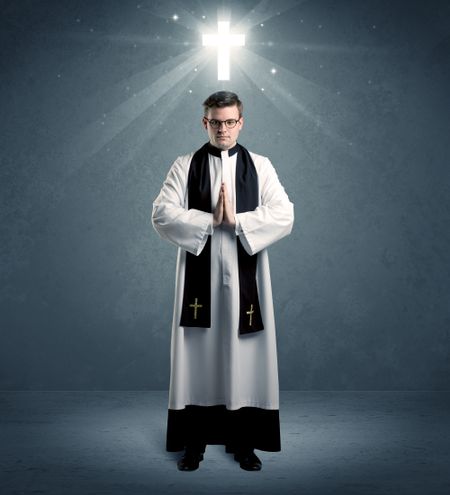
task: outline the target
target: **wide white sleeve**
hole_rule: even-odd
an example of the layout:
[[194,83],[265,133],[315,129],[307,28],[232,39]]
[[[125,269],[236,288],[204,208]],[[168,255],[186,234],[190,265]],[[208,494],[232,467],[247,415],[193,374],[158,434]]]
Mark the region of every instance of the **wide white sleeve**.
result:
[[160,237],[197,256],[201,253],[207,241],[209,235],[213,233],[213,214],[195,209],[187,209],[185,200],[187,188],[187,181],[190,162],[192,156],[177,157],[171,168],[159,194],[153,203],[152,218],[152,224]]
[[255,210],[236,214],[236,232],[244,248],[248,254],[252,255],[260,251],[280,239],[289,234],[292,230],[294,218],[294,205],[289,199],[284,189],[279,180],[275,170],[269,159],[264,158],[264,162],[261,167],[258,174],[260,183],[261,199],[261,203]]

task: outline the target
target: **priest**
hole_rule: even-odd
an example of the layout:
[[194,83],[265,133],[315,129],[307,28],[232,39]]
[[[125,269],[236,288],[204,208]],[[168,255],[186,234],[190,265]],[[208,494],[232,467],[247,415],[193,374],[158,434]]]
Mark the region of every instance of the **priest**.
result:
[[279,391],[276,334],[267,247],[291,232],[294,218],[293,207],[269,159],[246,149],[236,141],[244,123],[242,102],[236,94],[228,91],[218,91],[204,101],[203,125],[210,140],[196,151],[177,158],[170,169],[159,194],[153,204],[152,224],[160,236],[178,247],[171,341],[170,378],[166,441],[166,451],[185,451],[177,463],[180,470],[196,470],[208,444],[222,444],[244,470],[260,470],[262,463],[253,450],[276,452],[281,450],[279,410]]

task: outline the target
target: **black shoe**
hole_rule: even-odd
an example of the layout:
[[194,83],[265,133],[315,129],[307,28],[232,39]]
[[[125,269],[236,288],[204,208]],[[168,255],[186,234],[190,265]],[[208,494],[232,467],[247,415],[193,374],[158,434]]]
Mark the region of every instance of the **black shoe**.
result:
[[187,450],[181,459],[177,463],[178,469],[182,471],[192,471],[198,469],[200,461],[202,461],[204,457],[201,452]]
[[238,453],[240,452],[234,454],[234,459],[240,463],[240,467],[245,470],[250,471],[257,471],[261,470],[262,466],[261,460],[257,457],[253,450],[245,452]]

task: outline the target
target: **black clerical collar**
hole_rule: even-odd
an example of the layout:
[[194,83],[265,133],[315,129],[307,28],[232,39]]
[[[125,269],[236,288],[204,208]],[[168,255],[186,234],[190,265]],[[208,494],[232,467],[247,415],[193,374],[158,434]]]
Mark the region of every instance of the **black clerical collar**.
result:
[[222,151],[228,151],[228,156],[230,157],[237,153],[239,149],[239,145],[238,143],[233,147],[227,150],[222,150],[214,146],[209,142],[207,145],[207,152],[217,157],[221,157],[222,155],[221,156]]

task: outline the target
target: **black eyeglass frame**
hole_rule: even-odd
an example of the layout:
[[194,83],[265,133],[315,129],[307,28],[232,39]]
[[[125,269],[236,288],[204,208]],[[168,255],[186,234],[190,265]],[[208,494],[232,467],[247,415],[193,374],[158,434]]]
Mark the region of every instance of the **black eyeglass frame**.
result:
[[[225,124],[225,125],[227,129],[231,129],[235,127],[241,119],[243,117],[239,117],[239,119],[231,119],[223,120],[213,119],[209,119],[206,117],[203,118],[209,123],[211,127],[215,129],[219,129],[221,127],[222,123]],[[228,125],[227,122],[234,122],[234,125]],[[211,123],[214,122],[214,124]]]

